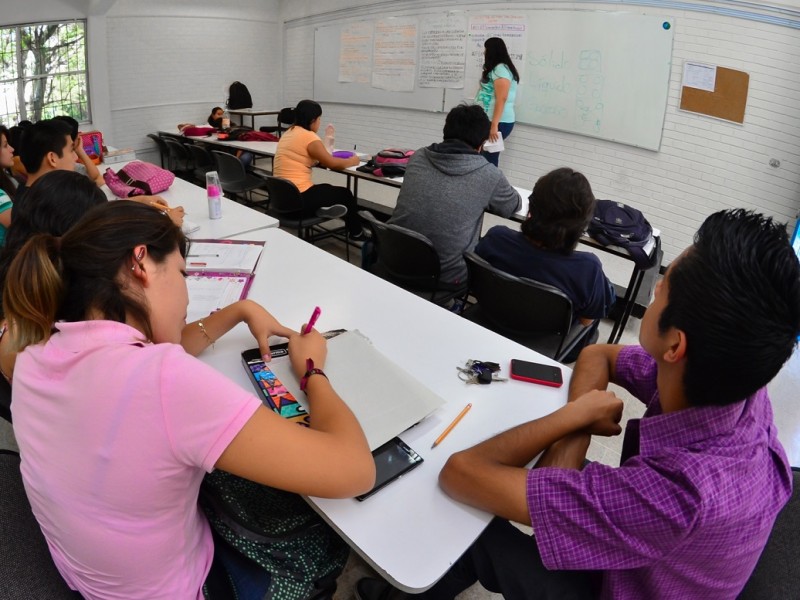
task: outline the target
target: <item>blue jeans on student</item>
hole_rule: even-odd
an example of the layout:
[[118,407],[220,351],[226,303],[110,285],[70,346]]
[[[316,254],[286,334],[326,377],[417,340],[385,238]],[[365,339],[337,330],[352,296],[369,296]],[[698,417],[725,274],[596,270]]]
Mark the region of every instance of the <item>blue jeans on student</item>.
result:
[[[504,123],[502,122],[498,124],[498,131],[502,136],[505,141],[509,136],[514,127],[514,122],[510,122]],[[482,154],[490,163],[496,166],[499,166],[499,158],[500,152],[495,152],[491,153],[483,151]]]
[[241,600],[261,600],[269,588],[271,577],[267,571],[215,536],[215,555],[223,565],[236,592],[236,599]]

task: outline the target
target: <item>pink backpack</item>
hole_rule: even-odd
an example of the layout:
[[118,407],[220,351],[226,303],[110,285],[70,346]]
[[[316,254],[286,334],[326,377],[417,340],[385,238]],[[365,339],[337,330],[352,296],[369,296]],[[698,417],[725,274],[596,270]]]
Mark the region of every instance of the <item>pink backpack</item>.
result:
[[373,172],[374,175],[381,177],[393,177],[404,176],[406,168],[410,158],[415,152],[413,149],[388,148],[377,153],[374,158],[376,168]]
[[153,195],[168,190],[176,177],[172,172],[152,164],[139,161],[132,161],[116,173],[109,167],[103,175],[105,182],[114,194],[119,198],[126,198],[141,195]]

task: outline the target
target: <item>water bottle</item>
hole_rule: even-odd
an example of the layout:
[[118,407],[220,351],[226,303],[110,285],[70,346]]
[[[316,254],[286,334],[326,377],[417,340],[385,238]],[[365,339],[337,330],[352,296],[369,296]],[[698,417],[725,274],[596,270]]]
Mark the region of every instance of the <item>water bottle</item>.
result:
[[335,128],[332,124],[328,124],[325,129],[325,135],[324,144],[329,153],[333,153],[335,145]]
[[224,110],[221,122],[221,129],[226,130],[230,129],[230,116],[227,110],[228,109]]
[[206,185],[208,202],[209,216],[210,219],[218,219],[222,217],[221,206],[222,189],[217,171],[211,171],[206,174]]

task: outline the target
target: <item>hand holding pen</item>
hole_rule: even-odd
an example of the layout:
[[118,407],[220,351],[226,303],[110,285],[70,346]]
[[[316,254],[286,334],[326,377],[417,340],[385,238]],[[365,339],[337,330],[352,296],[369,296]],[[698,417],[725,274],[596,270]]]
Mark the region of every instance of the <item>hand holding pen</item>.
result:
[[314,310],[306,326],[302,330],[301,334],[304,335],[310,332],[313,328],[321,314],[321,309],[317,306]]

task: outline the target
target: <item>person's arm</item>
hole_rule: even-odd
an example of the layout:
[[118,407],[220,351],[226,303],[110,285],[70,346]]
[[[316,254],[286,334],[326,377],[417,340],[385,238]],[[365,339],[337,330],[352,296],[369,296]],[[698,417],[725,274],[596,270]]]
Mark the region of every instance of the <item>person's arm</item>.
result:
[[488,208],[495,214],[507,218],[514,214],[520,208],[522,201],[521,196],[502,174],[501,175],[491,197]]
[[357,165],[361,162],[356,155],[349,158],[341,158],[333,157],[327,150],[321,140],[314,140],[308,144],[307,149],[309,156],[316,161],[322,166],[331,169],[338,170],[342,170],[348,167]]
[[12,218],[12,212],[13,208],[9,208],[1,212],[0,213],[0,224],[7,229],[10,227]]
[[185,212],[184,208],[181,206],[170,207],[166,201],[161,196],[155,195],[141,195],[128,198],[130,200],[148,205],[167,214],[176,225],[181,226],[183,223]]
[[499,125],[505,106],[511,86],[511,80],[504,78],[498,78],[494,80],[494,92],[495,100],[494,109],[491,121],[491,125],[489,137],[490,141],[495,142],[500,138],[499,130]]
[[[605,390],[610,382],[615,382],[615,368],[617,357],[624,346],[618,345],[591,344],[585,347],[581,352],[575,365],[570,383],[567,402],[571,402],[593,390]],[[557,467],[579,469],[582,465],[591,440],[590,434],[583,432],[575,432],[558,440],[549,446],[537,463],[536,467],[553,466]]]
[[94,181],[98,186],[102,186],[105,182],[103,177],[99,170],[86,153],[82,144],[82,139],[79,134],[74,141],[74,150],[82,163],[86,169],[87,176]]
[[577,431],[585,431],[585,434],[616,435],[621,431],[619,424],[623,409],[622,401],[610,392],[594,390],[546,416],[513,428],[473,447],[457,453],[450,457],[440,473],[439,482],[446,493],[457,500],[501,517],[530,525],[530,517],[527,504],[526,485],[528,470],[525,466],[538,454],[557,440]]
[[[187,324],[182,330],[181,344],[188,354],[196,356],[241,322],[245,322],[258,343],[263,358],[267,363],[271,358],[268,338],[273,335],[287,338],[298,333],[284,326],[273,316],[261,306],[252,300],[240,300],[197,321]],[[203,328],[198,324],[202,322]]]
[[[284,419],[264,407],[259,407],[217,460],[215,467],[263,484],[302,494],[333,498],[351,497],[367,491],[375,484],[375,465],[364,434],[354,415],[334,390],[324,375],[312,375],[307,382],[306,393],[310,410],[310,427],[306,428]],[[306,359],[311,357],[316,368],[324,368],[326,353],[325,339],[314,329],[308,334],[290,336],[289,350],[293,368],[299,378],[306,372]]]

